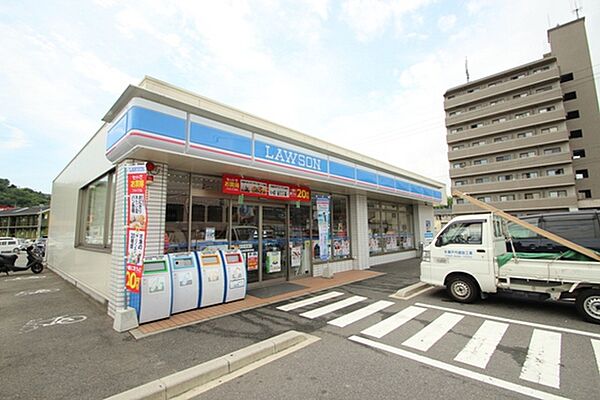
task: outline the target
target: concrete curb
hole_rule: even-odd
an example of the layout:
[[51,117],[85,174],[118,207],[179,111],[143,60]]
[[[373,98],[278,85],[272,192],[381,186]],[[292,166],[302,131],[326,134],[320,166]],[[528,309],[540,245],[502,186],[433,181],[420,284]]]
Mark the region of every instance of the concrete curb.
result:
[[406,287],[399,290],[395,293],[389,296],[389,297],[397,299],[405,300],[413,296],[421,293],[432,288],[432,286],[423,282],[418,282]]
[[300,332],[292,330],[249,346],[229,354],[156,380],[110,397],[104,400],[167,400],[178,396],[190,390],[238,370],[250,364],[299,344],[307,340],[308,336]]

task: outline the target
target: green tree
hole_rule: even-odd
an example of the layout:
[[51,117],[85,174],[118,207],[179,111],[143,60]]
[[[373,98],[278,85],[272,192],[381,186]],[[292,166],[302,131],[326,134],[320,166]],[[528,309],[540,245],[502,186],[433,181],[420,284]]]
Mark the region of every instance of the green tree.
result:
[[27,188],[19,188],[15,185],[10,183],[9,179],[0,178],[0,205],[19,207],[28,207],[42,205],[50,205],[50,195]]

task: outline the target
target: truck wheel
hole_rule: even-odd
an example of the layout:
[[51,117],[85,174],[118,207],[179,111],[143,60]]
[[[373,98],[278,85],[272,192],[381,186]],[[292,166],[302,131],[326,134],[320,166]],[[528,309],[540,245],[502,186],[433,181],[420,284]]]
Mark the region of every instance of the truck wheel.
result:
[[596,289],[588,289],[583,291],[576,297],[576,307],[578,312],[586,321],[594,323],[600,324],[600,290]]
[[458,276],[451,277],[447,283],[446,287],[448,295],[454,300],[458,302],[465,303],[470,303],[474,302],[477,298],[479,294],[479,288],[476,282],[472,278],[465,275],[456,275]]

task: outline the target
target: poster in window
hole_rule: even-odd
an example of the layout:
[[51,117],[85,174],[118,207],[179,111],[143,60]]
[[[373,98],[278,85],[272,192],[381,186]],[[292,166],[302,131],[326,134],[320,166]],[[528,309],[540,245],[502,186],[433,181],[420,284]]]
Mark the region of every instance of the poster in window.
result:
[[302,263],[302,245],[295,245],[291,247],[291,266],[295,268],[300,267]]
[[329,258],[329,251],[328,244],[329,240],[330,212],[330,200],[328,196],[318,196],[316,199],[316,206],[319,236],[320,258],[323,261],[327,261]]
[[254,271],[258,270],[258,252],[247,252],[249,253],[245,253],[247,262],[247,270],[250,271]]
[[215,227],[206,227],[205,234],[205,240],[208,241],[215,241]]
[[345,257],[349,255],[350,255],[350,241],[347,239],[335,239],[333,242],[333,256],[336,257]]
[[266,271],[267,273],[271,273],[280,272],[281,270],[281,252],[279,251],[271,251],[266,253]]

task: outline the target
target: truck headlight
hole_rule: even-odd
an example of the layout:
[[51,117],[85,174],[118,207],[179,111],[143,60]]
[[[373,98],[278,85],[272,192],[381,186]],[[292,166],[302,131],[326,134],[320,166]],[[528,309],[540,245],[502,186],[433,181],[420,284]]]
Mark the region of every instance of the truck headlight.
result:
[[430,250],[423,250],[422,257],[422,261],[426,262],[430,262],[431,260],[431,255]]

